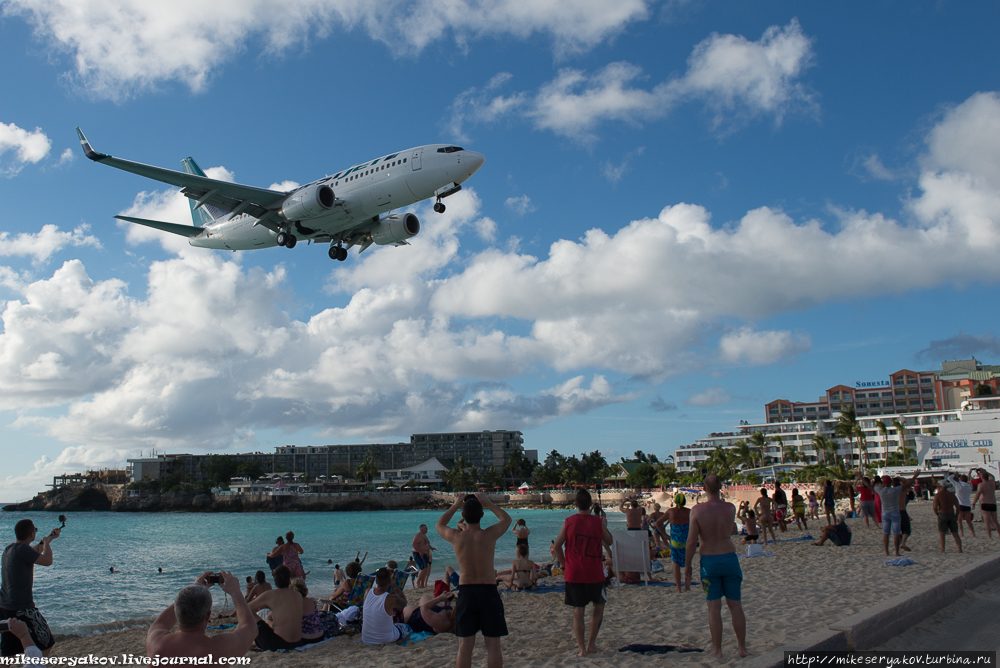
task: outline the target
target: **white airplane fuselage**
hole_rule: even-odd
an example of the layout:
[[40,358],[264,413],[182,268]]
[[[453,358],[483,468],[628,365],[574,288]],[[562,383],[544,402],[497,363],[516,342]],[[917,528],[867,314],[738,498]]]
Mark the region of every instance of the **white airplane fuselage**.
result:
[[[287,222],[289,232],[300,240],[311,239],[317,241],[346,241],[352,229],[367,221],[377,220],[380,215],[432,197],[441,197],[454,193],[485,161],[481,154],[445,144],[433,144],[412,148],[363,163],[298,188],[293,193],[311,186],[325,185],[333,190],[338,205],[315,215]],[[258,218],[244,214],[233,216],[229,214],[204,226],[204,232],[188,240],[191,246],[231,250],[251,250],[277,246],[278,232],[258,223]]]

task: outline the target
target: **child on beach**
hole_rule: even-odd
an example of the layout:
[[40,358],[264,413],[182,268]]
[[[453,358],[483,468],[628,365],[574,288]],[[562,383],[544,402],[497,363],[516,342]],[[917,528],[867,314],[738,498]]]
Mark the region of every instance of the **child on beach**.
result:
[[815,491],[810,491],[808,496],[809,502],[809,515],[810,519],[818,520],[819,518],[818,510],[819,506]]

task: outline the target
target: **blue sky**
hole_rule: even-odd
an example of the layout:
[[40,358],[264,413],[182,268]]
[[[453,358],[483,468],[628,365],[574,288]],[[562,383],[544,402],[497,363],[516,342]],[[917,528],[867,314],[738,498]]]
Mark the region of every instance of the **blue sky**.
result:
[[[405,441],[414,430],[522,429],[528,448],[627,455],[639,448],[662,455],[711,432],[762,418],[762,403],[778,397],[809,401],[833,384],[880,378],[899,368],[936,368],[945,357],[1000,358],[995,310],[1000,240],[1000,111],[996,4],[877,2],[851,8],[799,3],[477,1],[348,3],[334,0],[148,4],[135,0],[5,0],[0,21],[0,294],[0,380],[5,498],[27,498],[54,474],[119,463],[140,451],[267,451],[279,444]],[[441,216],[418,204],[423,230],[409,248],[374,248],[340,265],[311,245],[236,254],[190,248],[175,238],[112,220],[120,213],[189,223],[185,200],[169,188],[84,160],[73,131],[80,124],[98,151],[170,168],[190,154],[217,176],[259,186],[306,182],[378,155],[425,143],[455,142],[486,155],[486,163]]]

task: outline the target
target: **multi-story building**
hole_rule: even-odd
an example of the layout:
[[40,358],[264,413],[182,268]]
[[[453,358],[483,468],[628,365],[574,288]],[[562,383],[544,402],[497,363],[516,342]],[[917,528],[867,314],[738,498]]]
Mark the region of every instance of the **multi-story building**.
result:
[[[860,455],[858,446],[834,436],[834,428],[841,413],[849,407],[853,407],[864,434],[864,442],[870,459],[885,459],[889,453],[897,451],[900,445],[900,435],[894,423],[901,423],[905,431],[902,437],[907,448],[916,448],[916,436],[934,436],[940,423],[958,420],[963,404],[981,395],[1000,395],[1000,366],[984,365],[972,359],[943,363],[941,372],[900,370],[882,380],[854,382],[854,386],[838,385],[828,389],[816,402],[796,402],[777,400],[765,404],[765,422],[757,424],[741,424],[732,432],[714,433],[689,445],[682,446],[674,452],[675,464],[681,473],[697,472],[717,447],[730,448],[759,430],[768,439],[763,454],[772,461],[783,462],[785,449],[792,446],[803,464],[820,462],[825,454],[815,451],[813,440],[818,434],[838,443],[838,454],[850,465],[857,465]],[[886,426],[886,435],[877,427],[879,421]]]
[[[358,465],[371,455],[379,468],[396,469],[411,467],[424,462],[433,457],[451,461],[463,457],[466,464],[483,470],[492,467],[500,472],[511,455],[517,450],[530,461],[537,461],[537,450],[524,450],[522,431],[492,431],[428,434],[413,434],[409,443],[306,446],[288,445],[276,447],[274,453],[249,453],[230,455],[238,462],[254,460],[258,462],[265,473],[300,473],[313,478],[321,476],[342,475],[353,476]],[[156,479],[182,472],[186,481],[201,482],[207,479],[203,466],[213,455],[174,454],[127,460],[131,480]]]

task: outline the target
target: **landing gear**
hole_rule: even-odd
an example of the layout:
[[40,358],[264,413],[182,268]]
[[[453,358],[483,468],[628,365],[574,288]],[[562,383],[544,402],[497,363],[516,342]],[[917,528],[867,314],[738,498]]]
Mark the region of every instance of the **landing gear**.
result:
[[331,246],[329,250],[329,255],[330,259],[335,260],[342,261],[346,260],[348,256],[348,252],[345,248],[338,246]]
[[286,232],[279,232],[276,238],[276,244],[290,249],[295,247],[297,240],[295,236]]
[[440,214],[445,212],[446,208],[442,202],[438,201],[434,204],[433,209],[435,212]]

